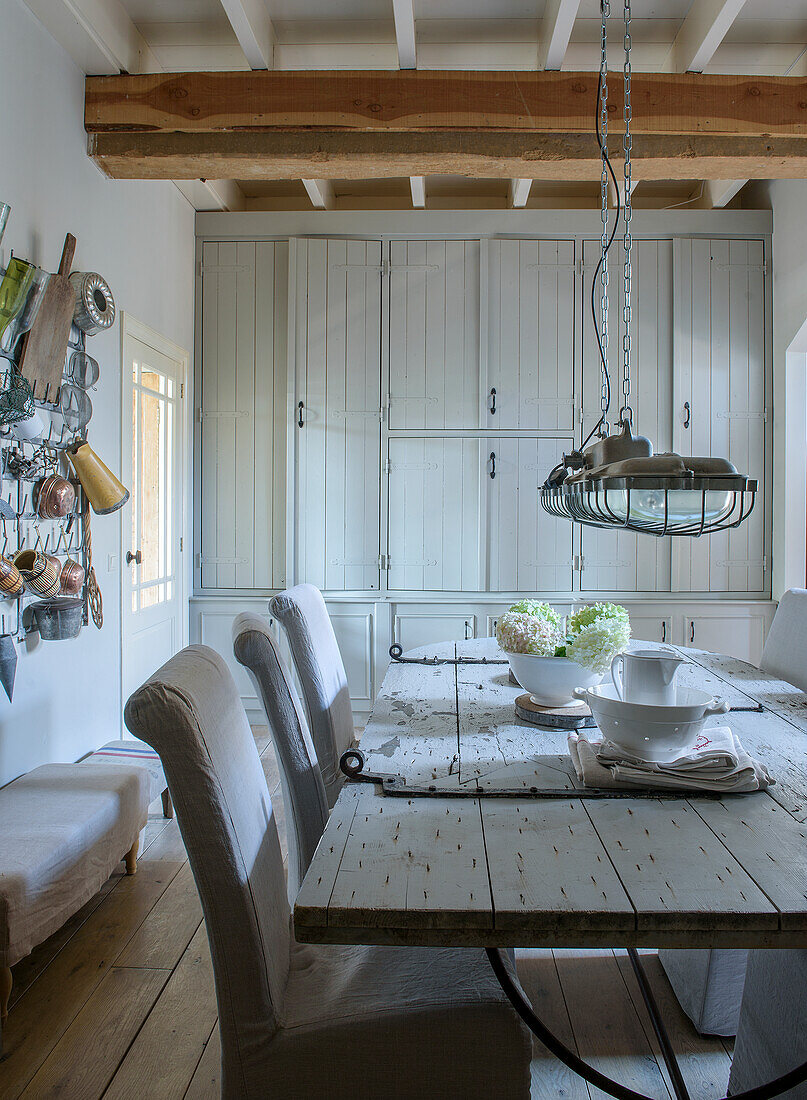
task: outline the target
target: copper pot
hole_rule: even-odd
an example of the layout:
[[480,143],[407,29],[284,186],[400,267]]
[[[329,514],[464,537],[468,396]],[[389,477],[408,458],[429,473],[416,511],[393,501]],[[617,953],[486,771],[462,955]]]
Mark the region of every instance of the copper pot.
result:
[[75,505],[76,497],[76,491],[74,485],[67,479],[58,475],[52,475],[39,482],[36,491],[36,509],[39,516],[45,519],[52,519],[63,518],[71,514]]
[[0,556],[0,592],[8,596],[14,597],[19,595],[23,589],[23,579],[19,570],[15,564],[7,558]]
[[27,588],[48,599],[59,592],[59,571],[52,561],[42,553],[32,549],[23,549],[14,556],[13,563],[21,574]]
[[78,595],[81,591],[85,577],[85,569],[80,563],[68,557],[61,568],[60,581],[60,592],[65,595]]

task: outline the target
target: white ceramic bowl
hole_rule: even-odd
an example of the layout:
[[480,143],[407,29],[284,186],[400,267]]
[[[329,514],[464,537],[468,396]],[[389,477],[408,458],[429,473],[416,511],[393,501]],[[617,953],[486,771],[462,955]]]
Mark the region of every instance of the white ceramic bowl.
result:
[[707,718],[713,715],[725,713],[729,709],[727,703],[703,691],[679,687],[675,705],[667,706],[626,702],[620,699],[614,687],[609,684],[575,692],[578,698],[584,699],[590,707],[594,718],[605,739],[622,747],[632,756],[652,762],[662,762],[672,760],[694,746]]
[[590,672],[571,660],[561,657],[546,657],[529,654],[507,652],[513,675],[521,686],[532,695],[538,704],[547,707],[560,707],[575,703],[574,692],[576,688],[588,688],[600,683],[603,675]]

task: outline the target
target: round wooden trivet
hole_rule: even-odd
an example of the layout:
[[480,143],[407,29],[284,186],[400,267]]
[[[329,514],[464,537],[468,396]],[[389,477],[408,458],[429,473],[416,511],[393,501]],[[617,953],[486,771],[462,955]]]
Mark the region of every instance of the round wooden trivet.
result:
[[554,708],[542,706],[534,702],[529,692],[519,696],[514,703],[517,716],[528,723],[548,727],[563,729],[575,729],[592,727],[596,724],[592,716],[590,708],[585,704]]

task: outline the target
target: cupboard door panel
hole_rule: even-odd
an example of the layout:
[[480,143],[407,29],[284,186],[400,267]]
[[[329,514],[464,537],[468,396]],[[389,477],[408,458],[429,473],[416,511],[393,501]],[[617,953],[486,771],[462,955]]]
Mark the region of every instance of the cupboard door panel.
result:
[[[671,420],[673,377],[672,344],[672,242],[666,241],[634,241],[632,266],[631,397],[634,433],[649,436],[656,452],[670,451],[672,440]],[[669,591],[671,583],[671,540],[631,532],[581,527],[582,568],[581,588],[586,591]],[[583,315],[583,424],[587,435],[600,417],[601,363],[590,312],[591,283],[600,253],[599,242],[584,242]],[[622,242],[616,240],[609,253],[609,346],[608,363],[611,382],[610,424],[616,424],[623,401],[622,372],[624,278]]]
[[286,329],[288,250],[287,242],[204,243],[203,252],[202,317],[200,409],[201,506],[200,543],[202,588],[256,589],[278,587],[285,583],[285,464]]
[[[492,240],[487,245],[488,357],[485,423],[487,429],[574,430],[574,241]],[[496,389],[494,411],[492,389]]]
[[296,325],[297,409],[301,400],[303,427],[295,426],[297,442],[297,580],[310,582],[325,590],[358,590],[379,588],[380,428],[380,243],[371,241],[308,240],[297,242]]
[[764,246],[761,241],[684,239],[675,241],[675,317],[676,447],[684,455],[727,457],[742,473],[759,480],[760,488],[752,515],[738,528],[695,539],[675,539],[675,587],[682,591],[764,592],[769,584],[766,557],[765,457],[765,327]]
[[[540,505],[538,488],[563,453],[573,450],[574,441],[571,437],[530,439],[525,438],[489,437],[486,446],[488,505],[488,541],[489,591],[549,592],[570,590],[572,585],[572,523],[548,515]],[[490,478],[491,454],[495,455],[495,478]]]
[[479,590],[482,585],[480,543],[481,510],[480,506],[481,442],[475,439],[457,439],[409,437],[389,439],[389,561],[388,582],[390,589],[441,591]]
[[443,642],[474,638],[475,632],[476,616],[461,608],[445,608],[435,607],[426,611],[397,607],[393,623],[394,641],[402,646],[404,652],[424,646],[435,645]]
[[390,246],[389,365],[389,422],[391,428],[473,428],[479,425],[479,317],[480,241],[393,241]]

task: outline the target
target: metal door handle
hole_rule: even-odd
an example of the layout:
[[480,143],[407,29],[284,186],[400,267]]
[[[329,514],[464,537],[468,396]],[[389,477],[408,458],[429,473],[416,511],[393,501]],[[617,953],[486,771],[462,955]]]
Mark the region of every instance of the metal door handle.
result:
[[693,619],[690,623],[690,643],[693,643],[695,638],[695,624]]
[[467,619],[464,624],[465,630],[465,639],[467,640],[471,637],[470,630],[470,623]]
[[491,452],[489,457],[489,461],[490,465],[489,475],[491,479],[495,479],[496,475],[496,456],[495,452]]
[[142,553],[139,548],[134,554],[130,549],[126,555],[126,562],[130,565],[134,562],[139,565],[142,563]]
[[662,625],[662,630],[661,641],[666,643],[666,621],[663,620]]
[[490,389],[489,408],[489,412],[495,416],[496,410],[496,396],[497,392],[495,387]]
[[684,429],[688,429],[690,427],[691,417],[691,407],[688,401],[684,403],[683,410],[684,414],[683,421],[683,425]]
[[304,425],[303,412],[304,408],[304,404],[301,400],[298,404],[298,417],[297,424],[301,429]]

